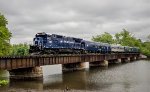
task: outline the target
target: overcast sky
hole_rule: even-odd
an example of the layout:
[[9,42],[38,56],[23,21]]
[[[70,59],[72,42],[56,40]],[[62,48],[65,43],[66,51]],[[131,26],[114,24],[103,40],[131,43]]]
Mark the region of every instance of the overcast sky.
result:
[[132,33],[137,37],[143,40],[145,40],[147,35],[150,34],[150,0],[0,0],[0,12],[5,15],[9,23],[8,26],[13,35],[12,40],[11,38],[11,43],[21,43],[25,42],[29,43],[33,41],[32,40],[35,34],[39,32],[45,32],[51,34],[53,33],[68,36],[78,37],[89,40],[94,36],[106,32],[110,32],[108,33],[114,34],[121,31],[122,31],[123,27]]

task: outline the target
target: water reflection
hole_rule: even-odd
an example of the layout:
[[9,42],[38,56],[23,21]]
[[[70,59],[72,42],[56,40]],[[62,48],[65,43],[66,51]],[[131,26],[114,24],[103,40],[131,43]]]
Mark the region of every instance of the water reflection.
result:
[[20,81],[16,80],[11,80],[9,86],[9,88],[13,88],[18,89],[22,88],[25,89],[34,89],[43,90],[43,81],[28,81],[18,80]]
[[[86,89],[87,81],[86,82],[87,76],[88,71],[87,70],[85,71],[80,71],[68,72],[64,73],[61,75],[56,75],[50,76],[44,79],[46,82],[44,82],[44,88],[47,89],[65,89],[67,87],[71,89]],[[51,78],[52,80],[52,81],[50,80]]]
[[[150,90],[150,86],[149,88],[150,82],[150,72],[149,74],[150,66],[150,62],[146,62],[146,61],[141,60],[137,62],[136,62],[121,64],[111,65],[107,68],[95,67],[88,70],[84,70],[71,72],[66,72],[62,74],[60,72],[56,74],[47,76],[44,76],[44,77],[43,81],[14,81],[14,80],[10,82],[9,86],[5,87],[6,90],[6,88],[9,89],[13,88],[20,89],[20,88],[27,89],[37,89],[41,90],[52,89],[65,89],[67,85],[70,89],[85,90],[98,90],[104,92],[139,92],[143,91],[144,92],[149,92]],[[50,72],[48,68],[47,72]],[[60,68],[57,70],[61,71]]]

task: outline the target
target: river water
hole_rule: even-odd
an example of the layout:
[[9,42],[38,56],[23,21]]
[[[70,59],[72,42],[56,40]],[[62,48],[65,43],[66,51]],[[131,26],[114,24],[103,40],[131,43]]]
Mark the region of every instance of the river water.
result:
[[112,64],[108,66],[110,67],[101,68],[103,67],[94,67],[89,69],[71,72],[72,71],[63,73],[61,71],[61,65],[59,65],[47,66],[43,67],[44,77],[44,79],[40,81],[29,81],[9,80],[8,75],[9,75],[7,71],[1,71],[0,74],[1,75],[0,79],[6,79],[10,81],[10,83],[6,86],[4,86],[0,87],[0,91],[6,91],[12,89],[20,89],[29,90],[27,89],[45,90],[58,89],[62,90],[66,88],[67,87],[70,89],[85,91],[91,91],[110,92],[150,92],[150,61],[146,60],[138,60],[140,61],[129,62],[131,63],[116,64]]

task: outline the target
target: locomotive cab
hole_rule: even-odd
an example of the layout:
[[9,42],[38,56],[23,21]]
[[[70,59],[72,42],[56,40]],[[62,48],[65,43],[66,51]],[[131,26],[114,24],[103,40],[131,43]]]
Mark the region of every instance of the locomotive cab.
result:
[[46,47],[45,46],[47,42],[47,34],[45,33],[40,33],[36,34],[36,35],[34,39],[34,45],[42,47]]
[[33,45],[38,46],[42,46],[43,44],[43,39],[40,37],[36,37],[38,38],[34,38],[33,43],[34,41]]
[[34,39],[33,40],[33,45],[30,46],[30,48],[29,52],[31,53],[35,53],[40,51],[44,49],[42,48],[45,47],[47,40],[46,42],[47,38],[47,34],[43,32],[44,33],[38,33],[36,34]]

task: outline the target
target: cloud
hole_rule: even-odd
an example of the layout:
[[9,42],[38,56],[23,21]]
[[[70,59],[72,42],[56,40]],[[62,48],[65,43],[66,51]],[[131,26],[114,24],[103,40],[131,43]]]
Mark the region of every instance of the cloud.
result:
[[123,28],[125,28],[137,37],[143,40],[146,40],[146,36],[147,36],[150,29],[150,11],[149,13],[150,7],[150,1],[148,0],[93,0],[18,0],[0,0],[0,12],[5,15],[9,22],[8,27],[13,34],[13,36],[11,40],[11,43],[17,43],[28,42],[26,43],[32,42],[32,39],[36,33],[41,32],[46,32],[50,34],[54,33],[57,34],[82,38],[87,40],[91,40],[92,36],[99,35],[97,34],[101,34],[104,32],[108,32],[112,34],[122,31]]

